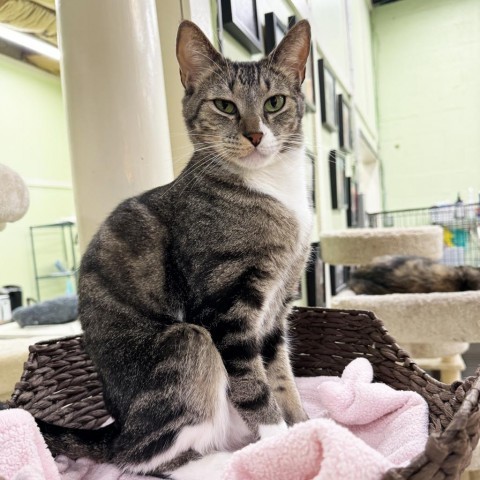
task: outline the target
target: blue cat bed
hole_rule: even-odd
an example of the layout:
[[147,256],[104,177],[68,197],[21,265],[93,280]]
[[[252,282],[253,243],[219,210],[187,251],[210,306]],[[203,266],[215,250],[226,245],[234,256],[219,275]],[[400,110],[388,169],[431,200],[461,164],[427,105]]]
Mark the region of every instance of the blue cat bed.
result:
[[73,321],[78,317],[78,297],[75,295],[68,295],[49,300],[30,306],[16,308],[13,312],[12,319],[18,323],[20,327],[35,325],[61,324]]

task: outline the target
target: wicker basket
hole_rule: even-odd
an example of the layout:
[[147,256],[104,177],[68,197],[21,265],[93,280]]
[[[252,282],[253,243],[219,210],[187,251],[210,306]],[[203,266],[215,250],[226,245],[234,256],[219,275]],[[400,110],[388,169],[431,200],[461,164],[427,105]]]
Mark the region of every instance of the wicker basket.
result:
[[[291,325],[294,371],[297,376],[340,375],[347,364],[357,357],[366,357],[373,366],[375,379],[396,389],[416,391],[424,397],[429,404],[430,435],[424,452],[416,458],[406,467],[392,469],[383,476],[384,480],[413,479],[457,480],[470,461],[473,450],[478,442],[480,422],[479,404],[480,372],[464,381],[448,385],[436,381],[413,363],[406,352],[400,349],[379,320],[371,312],[306,308],[296,308],[291,319]],[[36,417],[48,422],[71,427],[90,429],[98,428],[108,417],[102,398],[102,387],[92,364],[83,349],[82,336],[42,342],[30,347],[30,355],[21,378],[9,403],[11,407],[25,408]]]

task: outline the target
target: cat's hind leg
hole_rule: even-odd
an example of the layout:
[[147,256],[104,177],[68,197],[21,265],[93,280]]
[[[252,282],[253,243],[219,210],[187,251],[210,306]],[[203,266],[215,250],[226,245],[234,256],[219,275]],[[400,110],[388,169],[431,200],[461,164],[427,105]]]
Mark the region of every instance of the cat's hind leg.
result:
[[[219,353],[206,329],[192,324],[180,323],[169,327],[152,342],[150,355],[154,358],[153,366],[141,380],[143,387],[132,400],[119,436],[114,445],[113,461],[132,473],[145,473],[162,471],[163,467],[189,451],[193,451],[202,456],[214,451],[227,450],[230,411],[227,397],[228,383],[227,374]],[[141,375],[141,372],[132,372],[132,375]]]

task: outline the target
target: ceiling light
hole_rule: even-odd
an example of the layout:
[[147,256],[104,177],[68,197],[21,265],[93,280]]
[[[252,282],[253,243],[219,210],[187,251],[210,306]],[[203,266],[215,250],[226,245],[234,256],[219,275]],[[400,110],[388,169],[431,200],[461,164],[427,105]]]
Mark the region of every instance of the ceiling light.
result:
[[58,48],[30,35],[17,31],[0,24],[0,38],[25,48],[32,51],[50,58],[59,61],[60,57],[60,53]]

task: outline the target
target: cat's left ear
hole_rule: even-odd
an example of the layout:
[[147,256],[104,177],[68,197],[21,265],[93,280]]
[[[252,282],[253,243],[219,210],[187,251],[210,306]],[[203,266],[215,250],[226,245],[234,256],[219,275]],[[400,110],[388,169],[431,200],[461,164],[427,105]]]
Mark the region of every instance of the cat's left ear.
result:
[[221,55],[213,46],[197,25],[190,21],[184,20],[180,24],[177,35],[176,49],[176,53],[180,68],[181,81],[185,88],[193,85],[202,77],[204,73],[211,71],[213,64],[220,64],[224,58]]
[[288,75],[302,83],[305,77],[305,72],[306,64],[310,51],[311,31],[309,22],[306,20],[301,20],[290,29],[277,47],[270,53],[269,57],[283,69],[287,71]]

